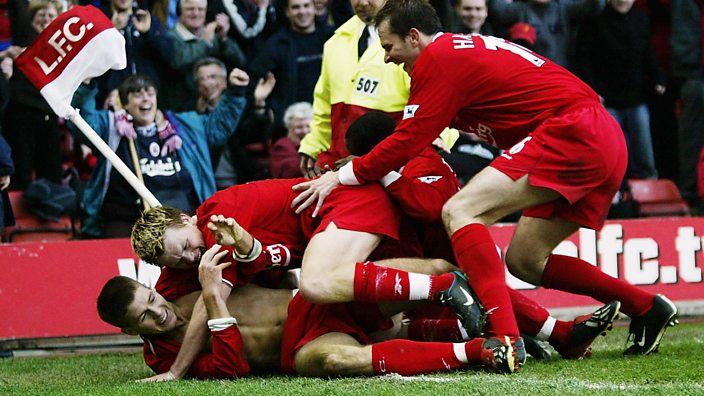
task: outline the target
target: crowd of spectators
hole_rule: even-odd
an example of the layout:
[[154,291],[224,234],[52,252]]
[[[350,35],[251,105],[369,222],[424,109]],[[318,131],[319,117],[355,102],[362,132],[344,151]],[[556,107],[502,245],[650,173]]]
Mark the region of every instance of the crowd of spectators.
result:
[[[383,66],[380,47],[364,59],[362,45],[359,53],[329,61],[323,58],[325,42],[341,34],[363,34],[363,45],[377,45],[374,29],[349,25],[369,0],[0,0],[0,86],[3,112],[0,141],[0,189],[24,190],[36,179],[66,184],[67,169],[76,168],[81,176],[84,236],[129,236],[129,224],[143,205],[107,161],[80,138],[80,133],[54,114],[30,82],[13,65],[13,59],[59,14],[74,4],[98,6],[126,39],[127,69],[109,72],[81,86],[73,100],[115,151],[138,173],[163,201],[191,210],[216,190],[257,179],[300,176],[325,149],[334,150],[335,142],[320,143],[320,93],[333,88],[348,67],[341,63],[370,62]],[[704,142],[704,33],[704,5],[694,0],[432,0],[448,32],[485,34],[503,37],[539,53],[577,74],[599,94],[605,107],[620,123],[627,138],[630,160],[626,178],[648,179],[662,177],[675,179],[695,213],[699,208],[697,165]],[[500,153],[482,142],[463,136],[445,156],[463,183]],[[387,100],[377,109],[391,114],[403,108],[409,78],[398,69],[401,104],[397,110]],[[347,126],[361,113],[343,119]],[[358,36],[347,39],[357,47]]]

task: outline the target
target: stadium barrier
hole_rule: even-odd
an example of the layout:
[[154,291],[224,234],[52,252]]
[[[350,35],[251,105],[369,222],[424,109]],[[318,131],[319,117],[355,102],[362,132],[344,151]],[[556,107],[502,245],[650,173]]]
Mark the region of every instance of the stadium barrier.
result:
[[[155,284],[160,272],[158,267],[139,261],[132,251],[128,239],[0,244],[0,351],[60,344],[61,337],[87,337],[94,346],[96,336],[104,335],[109,339],[125,342],[117,329],[102,322],[96,312],[96,298],[103,284],[114,275],[129,276],[148,286]],[[704,218],[657,218],[615,221],[609,221],[599,233],[582,228],[555,249],[556,253],[577,256],[597,266],[603,271],[651,292],[666,294],[678,307],[682,315],[700,315],[704,313],[704,290],[702,276],[704,257],[702,242],[704,238]],[[548,308],[557,317],[567,317],[582,313],[601,304],[590,298],[534,287],[507,274],[507,281],[511,287],[521,290]],[[516,226],[512,224],[499,224],[489,229],[497,242],[497,249],[503,256]]]

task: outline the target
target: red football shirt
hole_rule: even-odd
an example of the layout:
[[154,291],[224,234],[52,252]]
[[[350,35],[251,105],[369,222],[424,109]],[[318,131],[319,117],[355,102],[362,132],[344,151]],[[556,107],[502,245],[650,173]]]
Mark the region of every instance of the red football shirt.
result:
[[391,136],[375,147],[369,154],[353,160],[353,170],[357,180],[362,183],[380,179],[391,170],[398,169],[428,146],[447,125],[476,135],[492,145],[506,149],[517,143],[548,118],[552,117],[562,109],[582,102],[598,103],[598,97],[594,91],[564,68],[524,48],[495,37],[446,33],[439,35],[423,50],[412,68],[410,96],[402,119]]

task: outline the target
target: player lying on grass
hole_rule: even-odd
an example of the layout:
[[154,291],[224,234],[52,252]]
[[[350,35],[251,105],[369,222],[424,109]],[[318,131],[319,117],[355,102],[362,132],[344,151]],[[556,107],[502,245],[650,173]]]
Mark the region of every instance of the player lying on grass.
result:
[[[418,235],[423,250],[421,254],[425,257],[441,258],[450,262],[456,262],[449,238],[444,231],[441,219],[442,206],[461,188],[455,173],[436,151],[430,145],[417,156],[409,160],[400,170],[390,172],[379,181],[399,205],[406,216],[401,221],[406,224],[401,228],[418,230],[410,236]],[[579,359],[591,354],[591,345],[595,338],[610,329],[613,321],[618,315],[620,305],[619,301],[611,301],[593,313],[581,316],[573,321],[556,321],[545,308],[509,287],[508,291],[521,334],[549,342],[562,357]],[[378,144],[393,133],[396,123],[389,115],[379,112],[371,112],[361,116],[350,127],[345,136],[347,148],[352,156],[361,156],[368,153]],[[528,352],[536,358],[545,357],[543,349],[536,349],[531,342],[526,342],[526,347],[534,347]],[[338,165],[342,165],[347,161],[338,161]],[[401,236],[409,237],[407,232]]]
[[[187,375],[197,378],[238,378],[253,372],[287,372],[310,376],[349,375],[367,375],[393,373],[408,375],[457,369],[478,365],[503,370],[500,366],[510,364],[514,360],[506,357],[513,352],[504,344],[479,338],[465,342],[423,342],[392,338],[401,336],[398,309],[413,306],[412,302],[392,303],[380,308],[377,304],[358,302],[318,305],[311,303],[289,289],[266,289],[251,285],[235,288],[226,300],[222,294],[222,271],[230,263],[219,263],[225,254],[215,245],[204,253],[200,261],[198,278],[201,284],[212,342],[208,351],[199,351]],[[169,369],[181,346],[197,296],[192,292],[171,302],[158,293],[129,278],[119,276],[108,281],[98,297],[98,311],[102,319],[129,334],[140,334],[144,340],[145,361],[156,373],[166,373],[169,380]]]
[[[466,279],[457,274],[428,275],[381,266],[367,260],[385,236],[398,240],[400,213],[379,184],[360,188],[341,188],[332,194],[316,219],[307,212],[296,214],[290,206],[295,195],[290,188],[303,179],[282,180],[265,180],[234,186],[216,193],[199,207],[195,217],[190,217],[173,208],[161,207],[150,209],[135,223],[132,235],[132,244],[136,253],[146,261],[168,267],[162,275],[168,278],[180,268],[193,268],[197,266],[204,251],[217,241],[206,226],[214,214],[234,217],[254,238],[234,249],[226,248],[236,262],[222,276],[234,286],[245,284],[255,274],[267,267],[267,259],[274,261],[273,249],[283,245],[289,248],[279,250],[288,257],[276,257],[280,264],[290,264],[299,256],[301,269],[300,290],[305,299],[315,303],[402,301],[443,299],[461,319],[468,334],[477,336],[481,328],[471,300]],[[200,303],[191,322],[198,323],[187,336],[188,340],[171,370],[173,377],[184,376],[193,358],[201,348],[207,335],[205,331],[205,311]]]

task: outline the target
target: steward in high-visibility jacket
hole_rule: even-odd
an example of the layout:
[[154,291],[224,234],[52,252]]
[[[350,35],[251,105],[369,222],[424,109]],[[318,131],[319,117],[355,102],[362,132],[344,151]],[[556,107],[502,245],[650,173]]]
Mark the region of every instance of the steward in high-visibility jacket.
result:
[[[314,115],[310,133],[300,142],[299,153],[317,160],[317,165],[322,168],[327,165],[334,170],[336,160],[347,157],[349,154],[345,146],[345,137],[347,129],[360,116],[370,111],[383,111],[399,122],[409,95],[410,77],[401,66],[384,62],[384,51],[380,44],[375,28],[371,28],[375,38],[363,54],[358,58],[358,41],[366,24],[355,15],[336,30],[334,34],[324,45],[321,73],[315,88],[313,101]],[[458,131],[446,129],[441,136],[448,148],[457,140]]]

